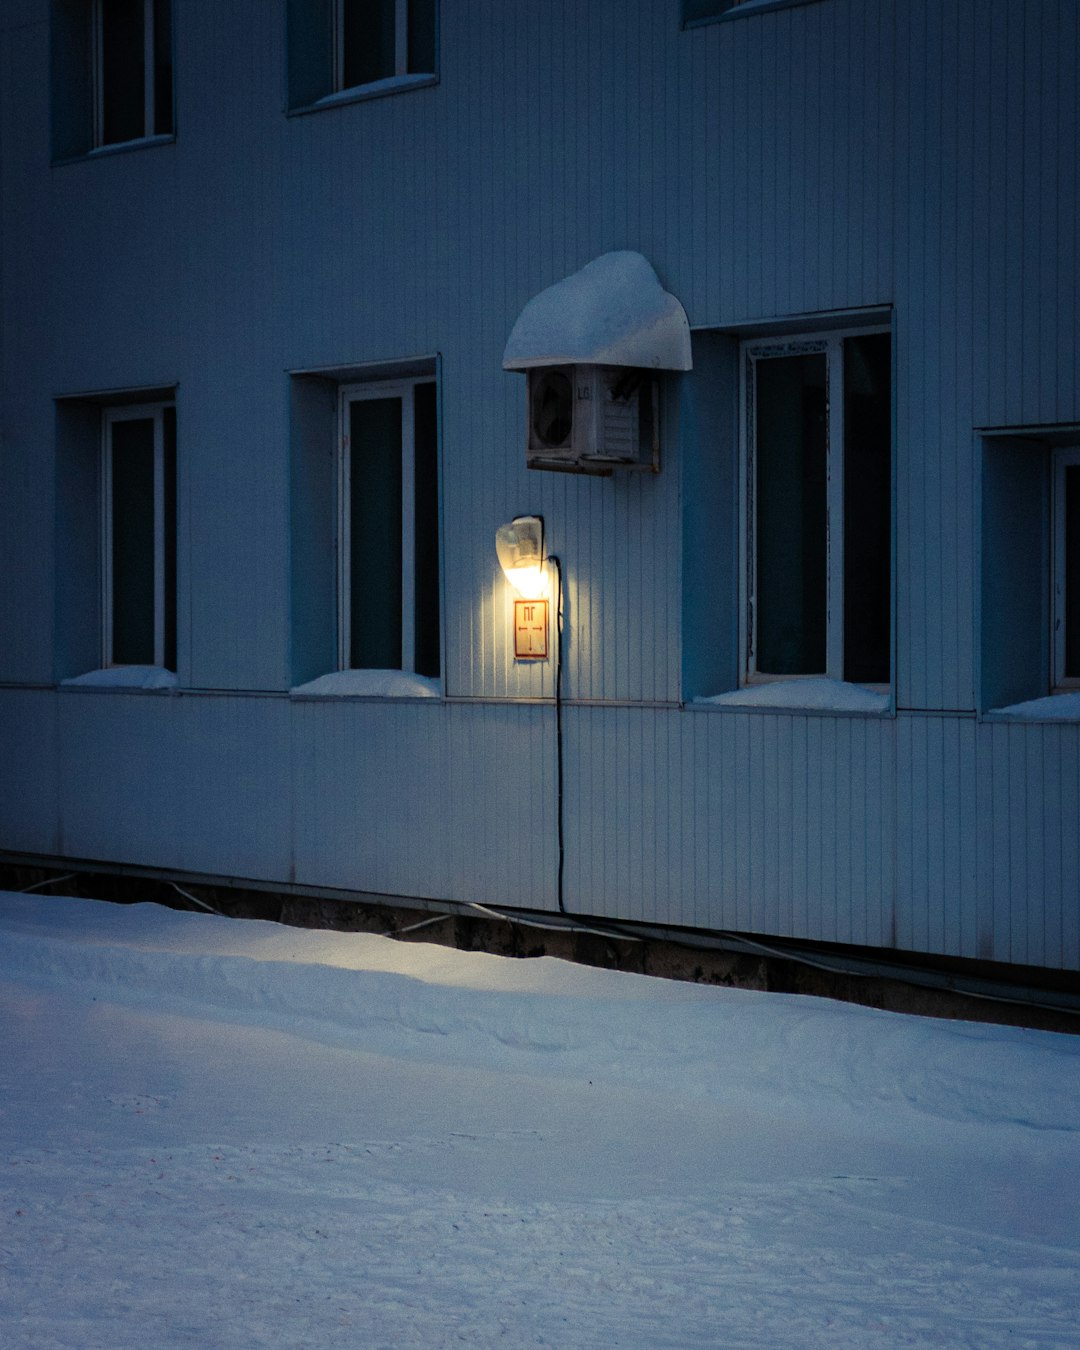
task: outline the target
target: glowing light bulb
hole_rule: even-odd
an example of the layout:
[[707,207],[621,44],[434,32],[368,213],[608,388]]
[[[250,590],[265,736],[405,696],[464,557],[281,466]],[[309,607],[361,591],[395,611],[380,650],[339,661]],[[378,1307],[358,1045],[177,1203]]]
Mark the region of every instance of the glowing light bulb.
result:
[[540,517],[526,516],[517,518],[499,528],[496,533],[496,548],[499,562],[507,580],[523,599],[541,599],[546,597],[548,589],[543,546],[543,522]]

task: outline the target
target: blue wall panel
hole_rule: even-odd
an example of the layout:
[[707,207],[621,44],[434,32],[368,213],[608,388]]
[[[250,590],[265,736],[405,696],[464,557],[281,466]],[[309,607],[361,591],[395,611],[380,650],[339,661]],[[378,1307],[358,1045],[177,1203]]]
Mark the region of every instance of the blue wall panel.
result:
[[567,714],[567,907],[581,912],[647,919],[681,925],[795,935],[814,931],[824,940],[889,945],[892,925],[894,783],[892,720],[705,711],[674,715],[657,708],[575,708]]
[[45,690],[9,689],[0,693],[0,847],[29,853],[58,854],[63,851],[60,835],[60,790],[58,780],[60,745],[57,723],[56,694]]
[[[176,5],[176,143],[50,166],[47,5],[9,0],[0,18],[0,441],[0,847],[407,895],[555,907],[554,664],[513,661],[510,596],[494,561],[493,530],[516,513],[540,512],[565,572],[566,903],[594,914],[1079,967],[1077,726],[978,722],[981,517],[985,427],[1080,422],[1078,158],[1080,10],[1071,0],[828,0],[682,30],[672,0],[441,5],[441,80],[433,87],[286,117],[282,8],[253,0]],[[681,708],[681,700],[732,686],[734,649],[733,350],[738,326],[880,304],[893,306],[896,383],[895,719]],[[445,702],[288,701],[293,646],[306,632],[292,558],[288,373],[441,355]],[[56,524],[79,504],[56,496],[58,396],[176,385],[179,412],[179,698],[44,690],[64,664],[74,551]],[[604,251],[641,249],[702,334],[696,375],[666,382],[662,472],[591,480],[524,468],[524,378],[500,369],[506,333],[530,297]]]
[[290,820],[287,704],[284,700],[130,694],[65,690],[57,695],[58,714],[61,852],[69,856],[265,880],[288,877]]

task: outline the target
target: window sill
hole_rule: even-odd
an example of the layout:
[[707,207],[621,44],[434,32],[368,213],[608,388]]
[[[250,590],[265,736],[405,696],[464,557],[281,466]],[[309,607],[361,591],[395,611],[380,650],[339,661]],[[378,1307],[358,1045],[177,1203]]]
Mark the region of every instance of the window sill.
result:
[[695,699],[692,706],[782,711],[883,716],[891,712],[891,695],[864,686],[821,677],[767,681],[721,694]]
[[122,690],[167,693],[175,691],[178,685],[177,675],[173,672],[157,666],[133,665],[100,669],[61,681],[61,688]]
[[299,116],[357,102],[433,86],[438,83],[439,77],[432,73],[424,73],[389,77],[385,79],[328,94],[308,104],[287,109],[288,116]]
[[1073,723],[1080,722],[1080,691],[1067,693],[1054,694],[1012,705],[991,709],[984,714],[985,720]]
[[54,167],[83,163],[116,155],[175,143],[176,138],[174,133],[166,133],[92,148],[79,154],[65,157],[53,161]]
[[439,680],[399,670],[364,670],[354,669],[329,673],[290,690],[290,697],[296,699],[333,699],[374,698],[441,699],[442,692]]
[[691,29],[748,17],[754,14],[775,10],[792,8],[818,2],[815,0],[743,0],[743,2],[720,13],[685,22],[682,28]]

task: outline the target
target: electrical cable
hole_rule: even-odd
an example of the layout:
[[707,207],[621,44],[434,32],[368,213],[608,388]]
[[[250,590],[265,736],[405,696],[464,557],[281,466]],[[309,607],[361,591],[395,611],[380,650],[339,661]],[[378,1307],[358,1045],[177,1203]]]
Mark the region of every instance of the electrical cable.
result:
[[174,882],[170,881],[168,884],[182,896],[197,907],[205,911],[218,917],[226,917],[222,912],[196,897]]
[[454,916],[449,911],[407,926],[388,932],[386,936],[394,938],[443,922]]
[[58,884],[70,880],[75,879],[77,874],[64,874],[58,877],[51,877],[20,889],[18,894],[27,894],[53,884]]
[[511,925],[516,924],[525,927],[549,931],[567,933],[587,933],[618,941],[639,942],[645,940],[629,934],[608,929],[602,929],[584,924],[567,915],[571,922],[559,924],[529,919],[497,911],[476,902],[468,902],[469,908]]
[[557,828],[558,850],[557,893],[559,913],[567,914],[564,899],[564,875],[565,853],[564,824],[564,774],[563,751],[562,710],[563,651],[563,578],[560,558],[552,553],[547,560],[555,566],[557,577],[556,619],[557,654],[556,665],[556,690],[555,695],[557,770]]
[[[648,924],[634,924],[632,929],[616,921],[606,921],[606,928],[595,927],[560,907],[568,922],[561,923],[526,917],[524,912],[504,913],[474,902],[467,902],[467,908],[510,925],[562,933],[586,933],[617,941],[633,942],[666,941],[689,950],[756,954],[805,966],[830,974],[841,974],[858,978],[885,978],[917,988],[934,990],[988,1002],[1042,1010],[1061,1015],[1080,1016],[1080,1004],[1074,996],[1055,997],[1033,989],[1015,989],[1002,982],[890,963],[830,954],[815,957],[795,946],[761,942],[745,935],[718,930],[711,933],[682,933]],[[195,906],[219,917],[228,917],[166,877],[159,878]],[[386,935],[394,938],[444,921],[454,916],[452,909]],[[74,879],[82,874],[68,873],[38,881],[14,893],[27,894],[45,887]]]
[[[1037,1009],[1058,1014],[1080,1016],[1080,1009],[1071,1002],[1031,996],[991,982],[884,962],[876,962],[839,956],[814,957],[796,947],[771,945],[740,935],[719,930],[709,936],[701,935],[676,937],[666,933],[661,939],[690,950],[706,950],[759,955],[800,965],[832,975],[843,975],[856,978],[890,980],[915,988],[953,994],[977,1000]],[[618,937],[625,939],[631,935],[616,923],[611,925]],[[647,927],[642,941],[652,936]]]

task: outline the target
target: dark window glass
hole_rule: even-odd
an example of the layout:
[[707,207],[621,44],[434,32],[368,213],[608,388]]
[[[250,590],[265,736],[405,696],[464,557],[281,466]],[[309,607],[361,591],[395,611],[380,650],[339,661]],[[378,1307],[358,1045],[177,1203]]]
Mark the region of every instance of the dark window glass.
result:
[[411,0],[408,10],[408,72],[412,74],[434,73],[436,66],[435,35],[436,31],[436,0]]
[[401,669],[402,660],[402,491],[401,398],[356,400],[350,404],[349,423],[350,449],[350,667],[362,669]]
[[102,144],[114,144],[143,137],[146,133],[143,10],[142,0],[104,0],[101,6],[101,74]]
[[436,387],[433,382],[414,386],[415,531],[415,669],[418,674],[435,677],[440,673],[439,623],[440,619],[437,412]]
[[844,347],[844,680],[865,683],[889,683],[890,645],[891,434],[891,363],[889,334],[876,334],[846,339]]
[[154,584],[155,546],[154,519],[154,419],[143,418],[111,423],[111,489],[112,659],[114,664],[153,664],[155,659]]
[[742,0],[683,0],[683,23],[688,24],[698,22],[715,17],[734,7]]
[[176,408],[166,407],[163,411],[163,488],[164,582],[164,641],[163,664],[168,670],[176,671],[176,525]]
[[1067,465],[1065,471],[1065,553],[1064,582],[1065,664],[1064,673],[1067,678],[1080,678],[1080,465]]
[[756,665],[759,672],[781,675],[823,673],[826,667],[827,572],[827,411],[825,354],[813,354],[761,359],[756,364],[755,514],[757,582]]
[[173,81],[171,15],[171,0],[156,0],[154,8],[154,121],[153,130],[155,134],[170,134],[173,129]]
[[350,88],[393,76],[395,72],[395,0],[344,0],[343,17],[343,88]]

